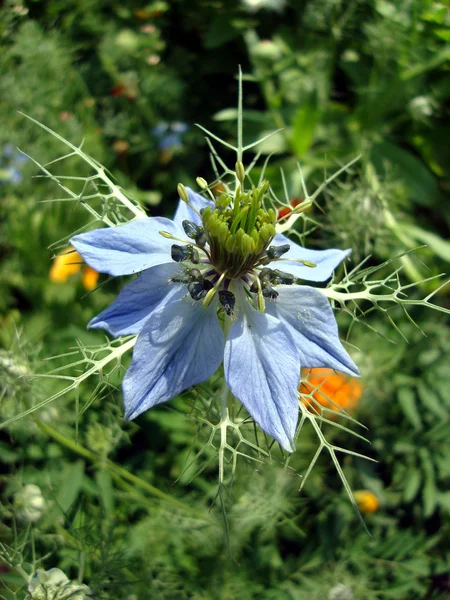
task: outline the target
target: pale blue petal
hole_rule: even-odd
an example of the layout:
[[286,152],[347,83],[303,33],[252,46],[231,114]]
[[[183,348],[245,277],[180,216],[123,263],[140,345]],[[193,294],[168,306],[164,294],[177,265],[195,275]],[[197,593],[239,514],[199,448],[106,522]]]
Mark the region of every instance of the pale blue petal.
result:
[[303,368],[329,368],[344,372],[354,376],[359,374],[359,370],[339,340],[337,323],[332,309],[326,297],[319,291],[311,287],[293,285],[291,286],[279,286],[275,289],[280,294],[274,302],[268,302],[266,306],[267,312],[286,324],[300,352],[301,364]]
[[300,360],[298,350],[290,333],[279,320],[268,314],[261,314],[244,301],[248,305],[244,308],[241,300],[239,317],[232,327],[225,345],[224,364],[225,376],[231,391],[242,403],[257,424],[267,433],[277,440],[283,448],[290,452],[294,450],[294,438],[298,417],[298,390],[300,375]]
[[96,329],[104,329],[113,337],[132,334],[138,334],[153,311],[157,310],[162,305],[186,295],[186,285],[169,281],[176,275],[180,273],[180,265],[176,263],[169,263],[153,267],[143,272],[123,289],[113,303],[105,310],[91,320],[88,327]]
[[137,273],[154,266],[166,263],[172,262],[170,250],[175,241],[163,237],[159,232],[166,231],[175,237],[185,239],[186,237],[182,229],[168,219],[160,217],[155,217],[135,220],[120,226],[94,230],[74,237],[69,241],[84,259],[86,263],[97,271],[115,276]]
[[216,314],[217,302],[205,309],[201,302],[196,302],[189,298],[177,300],[159,308],[147,321],[142,330],[135,345],[131,364],[123,380],[125,411],[125,418],[132,419],[155,405],[169,400],[188,388],[209,379],[220,365],[223,359],[224,335]]
[[[289,244],[290,248],[288,252],[282,256],[282,260],[274,261],[267,266],[272,269],[278,269],[289,273],[301,279],[316,282],[321,282],[330,278],[335,268],[351,253],[351,249],[343,250],[336,249],[318,250],[311,250],[300,246],[282,234],[277,233],[271,245],[277,246]],[[318,265],[313,268],[305,266],[298,262],[293,262],[295,259],[306,260]]]
[[193,191],[191,188],[187,187],[188,196],[191,207],[180,199],[174,216],[174,222],[181,227],[184,220],[187,220],[193,222],[198,225],[201,224],[201,220],[197,213],[201,213],[199,211],[207,206],[214,206],[214,203],[210,200]]

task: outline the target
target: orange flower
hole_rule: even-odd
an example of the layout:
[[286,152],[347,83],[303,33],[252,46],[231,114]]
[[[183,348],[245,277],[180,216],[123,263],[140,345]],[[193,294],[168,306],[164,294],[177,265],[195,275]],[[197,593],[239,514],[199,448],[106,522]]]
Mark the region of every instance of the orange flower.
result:
[[82,281],[84,288],[88,291],[90,291],[96,287],[99,276],[99,273],[92,268],[86,265],[83,270]]
[[49,273],[49,278],[53,283],[60,284],[66,283],[70,277],[78,273],[83,269],[82,280],[84,288],[89,291],[93,289],[97,283],[99,275],[95,270],[85,264],[81,256],[71,247],[69,247],[60,253],[55,259]]
[[291,208],[287,206],[285,206],[279,209],[277,215],[278,220],[280,220],[287,216],[291,213],[293,209],[301,203],[300,199],[295,198],[290,201],[290,204]]
[[380,508],[380,503],[378,497],[372,492],[368,490],[359,490],[354,492],[354,497],[357,505],[360,512],[364,514],[368,514],[376,512]]
[[362,394],[362,385],[360,380],[334,370],[325,368],[317,368],[313,369],[305,369],[302,374],[304,378],[301,383],[300,388],[303,403],[314,411],[319,412],[319,408],[316,403],[326,408],[338,412],[339,407],[346,411],[350,411],[356,408]]

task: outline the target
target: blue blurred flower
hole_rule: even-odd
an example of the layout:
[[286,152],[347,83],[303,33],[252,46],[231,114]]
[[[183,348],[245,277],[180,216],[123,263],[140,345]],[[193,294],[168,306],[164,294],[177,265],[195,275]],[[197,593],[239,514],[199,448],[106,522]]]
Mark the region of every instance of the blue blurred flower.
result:
[[155,126],[152,130],[153,135],[159,139],[159,148],[162,150],[166,150],[183,147],[182,136],[188,129],[187,123],[179,122],[174,122],[170,123],[162,122]]
[[290,452],[294,449],[293,442],[298,416],[298,390],[301,368],[327,367],[355,375],[358,369],[339,341],[337,325],[329,302],[318,289],[300,284],[301,279],[319,282],[329,279],[333,270],[350,252],[333,249],[323,251],[307,250],[274,231],[275,213],[263,208],[260,189],[248,193],[237,207],[225,193],[214,203],[183,187],[180,192],[190,204],[180,201],[173,220],[160,217],[139,219],[118,227],[96,230],[76,236],[70,242],[94,270],[114,276],[142,273],[124,288],[112,305],[92,320],[88,326],[107,330],[113,337],[138,333],[132,361],[123,382],[126,417],[132,419],[148,409],[177,395],[188,388],[209,379],[223,362],[225,376],[231,391],[244,405],[256,423]]
[[12,144],[7,144],[3,147],[3,151],[0,157],[0,183],[8,183],[17,184],[21,182],[23,178],[21,170],[21,166],[27,159],[26,157],[15,149]]

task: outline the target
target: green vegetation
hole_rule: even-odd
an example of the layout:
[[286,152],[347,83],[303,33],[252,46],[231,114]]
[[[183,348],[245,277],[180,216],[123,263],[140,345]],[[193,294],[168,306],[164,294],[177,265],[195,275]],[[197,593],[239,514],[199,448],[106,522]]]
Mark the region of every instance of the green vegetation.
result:
[[[449,107],[450,12],[446,3],[429,0],[305,0],[203,0],[141,3],[83,0],[7,2],[0,9],[0,418],[0,596],[1,600],[88,598],[103,600],[445,600],[449,591],[450,462],[448,455],[450,397],[448,291],[450,214]],[[135,339],[110,340],[104,333],[85,328],[90,319],[111,303],[124,283],[71,264],[71,274],[60,256],[72,234],[86,228],[130,220],[141,208],[150,216],[173,216],[179,181],[199,191],[197,176],[213,182],[224,161],[233,170],[236,156],[194,125],[198,123],[231,145],[236,143],[238,64],[243,68],[243,147],[263,138],[246,160],[260,156],[251,173],[269,179],[286,217],[283,227],[297,241],[313,248],[352,248],[352,262],[340,269],[326,293],[334,305],[344,345],[362,371],[361,386],[346,382],[324,384],[324,395],[349,412],[340,416],[317,397],[317,388],[306,388],[296,452],[289,456],[244,423],[231,436],[245,435],[238,449],[220,455],[226,475],[219,480],[213,425],[219,421],[220,376],[129,422],[124,421],[120,385]],[[294,222],[289,211],[314,193],[313,204]],[[61,569],[67,579],[54,572],[28,582],[37,570]],[[356,495],[364,525],[348,495],[349,490],[372,493]],[[362,155],[324,188],[323,181]]]

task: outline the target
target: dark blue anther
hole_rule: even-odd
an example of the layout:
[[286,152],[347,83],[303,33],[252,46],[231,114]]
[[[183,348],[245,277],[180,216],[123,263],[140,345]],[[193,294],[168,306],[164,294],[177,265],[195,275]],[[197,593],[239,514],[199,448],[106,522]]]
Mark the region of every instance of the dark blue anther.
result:
[[193,299],[197,301],[203,299],[207,293],[213,286],[209,280],[202,280],[200,281],[194,281],[188,284],[188,289],[189,293]]
[[271,246],[268,248],[266,253],[268,258],[272,260],[280,258],[282,255],[288,252],[290,248],[290,244],[283,244],[285,245],[277,246]]
[[235,303],[236,299],[234,294],[228,290],[221,290],[218,295],[219,297],[219,301],[223,308],[225,312],[228,316],[232,316],[234,312]]
[[187,220],[183,220],[182,223],[183,228],[186,234],[189,238],[194,240],[199,246],[203,247],[207,241],[207,237],[202,227],[191,221]]
[[185,246],[182,246],[174,244],[171,248],[171,258],[176,262],[180,262],[189,261],[195,264],[199,263],[199,255],[197,251],[194,247],[189,245]]

